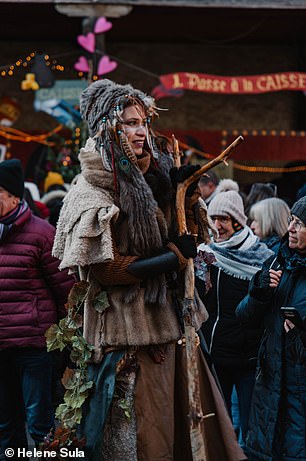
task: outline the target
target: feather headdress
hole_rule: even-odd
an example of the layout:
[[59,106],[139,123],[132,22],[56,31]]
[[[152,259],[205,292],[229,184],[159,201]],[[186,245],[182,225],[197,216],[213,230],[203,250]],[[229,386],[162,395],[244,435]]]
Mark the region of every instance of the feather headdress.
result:
[[118,121],[122,111],[128,104],[135,103],[140,103],[144,108],[148,116],[157,115],[155,102],[153,98],[139,90],[135,89],[129,84],[124,85],[118,84],[108,79],[102,79],[91,84],[82,92],[80,100],[80,110],[82,118],[87,121],[89,129],[90,136],[94,136],[99,132],[100,128],[101,122],[106,121],[112,126]]

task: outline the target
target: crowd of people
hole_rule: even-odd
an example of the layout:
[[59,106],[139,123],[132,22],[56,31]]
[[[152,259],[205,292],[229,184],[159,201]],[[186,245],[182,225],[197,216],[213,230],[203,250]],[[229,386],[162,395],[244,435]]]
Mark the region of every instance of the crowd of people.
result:
[[[69,188],[57,172],[48,172],[41,195],[24,180],[21,162],[14,158],[0,163],[0,258],[1,284],[0,311],[0,461],[8,460],[6,449],[13,448],[17,460],[17,448],[27,448],[27,432],[40,448],[55,424],[54,390],[57,373],[55,356],[46,350],[45,331],[66,315],[65,305],[69,291],[76,281],[86,281],[89,287],[83,313],[82,334],[93,350],[88,366],[88,378],[95,383],[83,408],[77,435],[86,439],[85,456],[87,460],[120,461],[191,461],[198,458],[213,461],[306,461],[306,189],[301,187],[293,204],[278,195],[277,186],[271,183],[254,183],[246,196],[232,179],[220,179],[211,169],[186,190],[185,207],[188,234],[179,235],[175,199],[177,186],[196,172],[201,166],[190,164],[174,168],[172,145],[156,137],[152,124],[158,112],[154,99],[129,85],[123,85],[104,79],[90,85],[81,93],[80,112],[88,125],[89,137],[79,156],[81,172]],[[195,287],[189,302],[188,319],[198,339],[192,364],[189,357],[184,313],[186,281],[184,273],[191,259],[194,265]],[[95,308],[97,295],[107,300],[103,310]],[[190,392],[190,368],[198,392]],[[194,402],[200,410],[196,418],[189,409]]]

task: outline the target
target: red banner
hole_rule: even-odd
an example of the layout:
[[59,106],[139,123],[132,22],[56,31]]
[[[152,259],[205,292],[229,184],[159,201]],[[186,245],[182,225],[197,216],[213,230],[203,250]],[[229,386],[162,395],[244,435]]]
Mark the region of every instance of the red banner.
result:
[[[258,134],[253,136],[251,132],[248,134],[243,134],[245,141],[233,153],[229,159],[235,162],[246,162],[250,163],[265,162],[274,162],[278,165],[282,162],[286,162],[300,160],[305,160],[306,144],[306,132],[296,132],[294,136],[287,133],[284,135],[277,134],[272,136],[270,132],[264,135]],[[241,132],[234,132],[212,131],[186,130],[172,128],[161,132],[170,138],[173,132],[177,139],[187,145],[201,151],[209,154],[215,157],[238,136]]]
[[287,90],[294,91],[306,91],[306,73],[296,72],[288,72],[248,76],[220,76],[187,72],[180,72],[161,76],[160,80],[166,89],[173,89],[190,90],[204,92],[224,94],[254,94]]

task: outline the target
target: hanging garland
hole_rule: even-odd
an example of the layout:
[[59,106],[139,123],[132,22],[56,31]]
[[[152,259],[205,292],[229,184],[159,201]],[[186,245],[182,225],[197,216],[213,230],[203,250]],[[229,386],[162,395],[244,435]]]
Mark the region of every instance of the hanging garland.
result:
[[15,129],[11,127],[3,126],[5,125],[0,125],[0,136],[4,137],[5,139],[18,141],[23,142],[34,142],[50,146],[54,146],[54,143],[46,139],[49,138],[53,135],[59,132],[63,127],[63,125],[59,125],[49,132],[43,134],[35,135],[31,135],[20,130]]
[[[86,72],[88,76],[88,80],[98,80],[99,76],[109,73],[116,69],[118,65],[116,61],[113,61],[104,53],[97,63],[97,53],[99,50],[96,49],[96,35],[103,34],[112,28],[112,23],[104,17],[99,17],[95,22],[93,31],[85,35],[79,35],[77,38],[78,44],[90,54],[89,60],[84,56],[80,56],[74,66],[75,70],[79,71],[79,76],[83,76]],[[101,54],[101,51],[98,53]]]
[[[41,448],[46,451],[55,451],[58,459],[62,459],[61,453],[61,449],[68,447],[75,448],[82,448],[85,444],[85,439],[77,437],[76,430],[82,419],[82,407],[89,396],[94,385],[93,381],[87,379],[87,368],[94,348],[86,342],[82,334],[82,312],[84,305],[89,293],[89,282],[82,281],[74,284],[68,296],[67,304],[65,306],[68,314],[56,324],[51,325],[45,333],[47,348],[48,352],[56,350],[62,351],[67,348],[70,352],[70,359],[74,366],[73,368],[66,368],[65,375],[69,376],[63,383],[66,390],[62,403],[57,407],[55,415],[59,422],[59,424],[55,430],[51,430]],[[98,293],[93,301],[94,308],[101,313],[109,307],[106,292],[102,291]]]

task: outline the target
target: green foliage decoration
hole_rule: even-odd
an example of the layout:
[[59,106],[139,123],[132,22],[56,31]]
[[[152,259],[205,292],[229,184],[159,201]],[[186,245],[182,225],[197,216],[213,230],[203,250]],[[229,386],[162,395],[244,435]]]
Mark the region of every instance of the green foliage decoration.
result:
[[[66,305],[67,315],[57,323],[49,327],[45,334],[48,352],[58,350],[62,351],[67,347],[70,351],[70,359],[75,365],[75,369],[69,369],[69,378],[63,383],[66,390],[64,396],[63,402],[57,407],[55,415],[59,422],[59,426],[54,433],[49,435],[44,446],[44,450],[58,449],[69,446],[84,446],[84,440],[78,440],[76,436],[76,426],[81,423],[82,415],[82,406],[89,395],[94,383],[87,380],[87,366],[92,354],[93,346],[89,345],[84,338],[81,331],[82,319],[80,312],[88,295],[89,290],[89,286],[88,282],[82,281],[74,284],[68,296],[68,300]],[[60,452],[58,452],[58,458],[60,458]]]

